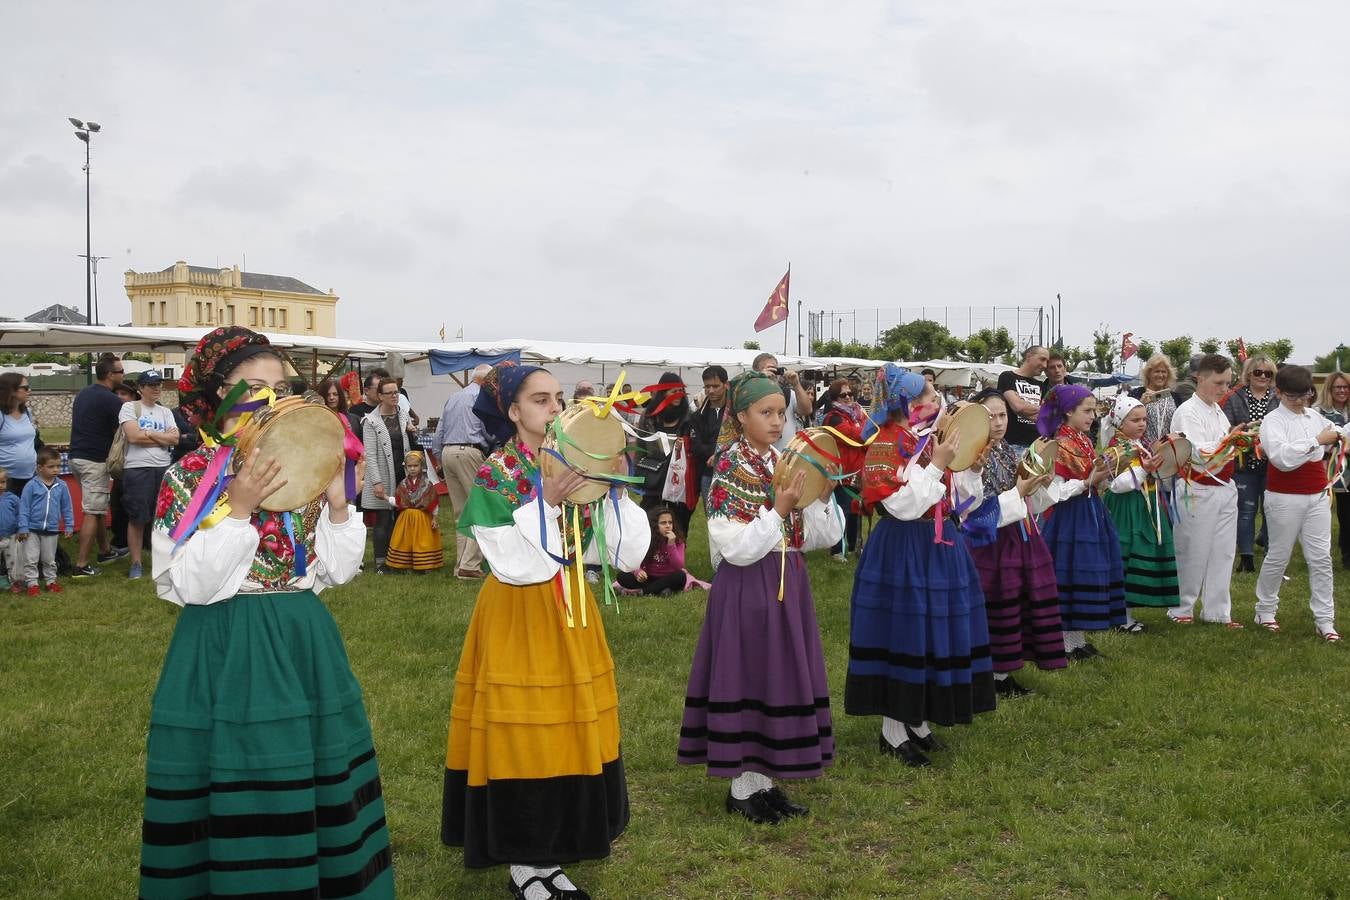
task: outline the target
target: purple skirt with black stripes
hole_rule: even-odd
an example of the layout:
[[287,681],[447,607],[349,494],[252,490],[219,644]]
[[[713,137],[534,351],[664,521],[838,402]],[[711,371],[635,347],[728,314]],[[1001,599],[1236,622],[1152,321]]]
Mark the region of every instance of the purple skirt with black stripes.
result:
[[[825,664],[805,563],[800,552],[789,552],[783,576],[778,551],[747,567],[723,562],[718,568],[709,593],[706,613],[690,672],[678,752],[680,764],[706,764],[709,776],[734,777],[749,771],[784,779],[816,777],[834,760],[834,741]],[[777,599],[781,579],[784,599]]]

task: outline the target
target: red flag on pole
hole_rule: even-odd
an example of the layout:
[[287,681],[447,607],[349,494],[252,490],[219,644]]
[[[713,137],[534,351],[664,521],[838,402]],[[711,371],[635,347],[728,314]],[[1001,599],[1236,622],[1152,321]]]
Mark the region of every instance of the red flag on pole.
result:
[[1126,333],[1123,334],[1121,357],[1122,364],[1127,361],[1138,353],[1138,346],[1132,339],[1133,333]]
[[788,312],[788,306],[790,271],[789,267],[753,325],[756,332],[764,330],[773,326],[786,319]]
[[1238,343],[1238,349],[1237,353],[1239,362],[1245,364],[1248,358],[1248,354],[1244,339],[1239,336]]

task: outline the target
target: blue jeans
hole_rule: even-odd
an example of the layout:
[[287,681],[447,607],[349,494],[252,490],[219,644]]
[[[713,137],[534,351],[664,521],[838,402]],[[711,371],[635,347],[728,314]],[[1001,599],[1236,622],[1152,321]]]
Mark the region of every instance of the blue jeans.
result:
[[1234,482],[1238,492],[1237,551],[1239,555],[1252,555],[1254,542],[1265,546],[1267,542],[1266,527],[1263,519],[1259,537],[1256,537],[1256,516],[1261,507],[1265,486],[1266,475],[1265,466],[1254,469],[1243,469],[1234,473]]

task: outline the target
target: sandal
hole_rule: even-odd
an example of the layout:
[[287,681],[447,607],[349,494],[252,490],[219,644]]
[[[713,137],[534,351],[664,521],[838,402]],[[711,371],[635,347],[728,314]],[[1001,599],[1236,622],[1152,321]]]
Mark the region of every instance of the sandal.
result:
[[1224,624],[1224,627],[1229,630],[1240,630],[1244,629],[1244,625],[1239,622],[1230,620]]
[[1182,616],[1175,616],[1168,614],[1168,619],[1175,624],[1181,624],[1188,625],[1193,623],[1193,616],[1188,615]]
[[1274,619],[1263,622],[1258,618],[1255,624],[1274,634],[1281,630],[1278,622]]
[[1323,631],[1318,630],[1318,635],[1325,641],[1331,643],[1337,642],[1341,639],[1339,634],[1333,630]]

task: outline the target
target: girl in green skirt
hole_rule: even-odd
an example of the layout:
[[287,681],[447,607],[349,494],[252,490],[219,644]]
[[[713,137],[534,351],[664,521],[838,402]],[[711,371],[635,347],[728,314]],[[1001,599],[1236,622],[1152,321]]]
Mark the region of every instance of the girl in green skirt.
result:
[[1133,618],[1132,608],[1162,608],[1179,606],[1178,574],[1171,526],[1157,479],[1152,472],[1156,462],[1143,441],[1148,422],[1146,408],[1136,399],[1120,394],[1102,424],[1101,439],[1105,448],[1117,448],[1115,453],[1107,455],[1122,461],[1102,499],[1115,524],[1121,548],[1127,605],[1126,622],[1119,630],[1134,634],[1144,632],[1144,625]]
[[224,896],[386,898],[395,891],[377,760],[362,699],[338,630],[317,592],[353,579],[363,556],[366,528],[349,508],[343,474],[338,474],[321,497],[290,513],[263,512],[259,504],[285,484],[276,461],[251,454],[222,493],[214,489],[227,477],[234,431],[242,417],[288,389],[282,362],[265,337],[240,327],[217,328],[202,339],[179,385],[183,409],[209,439],[169,469],[158,494],[153,542],[154,579],[159,596],[182,607],[152,703],[139,893],[143,899]]

